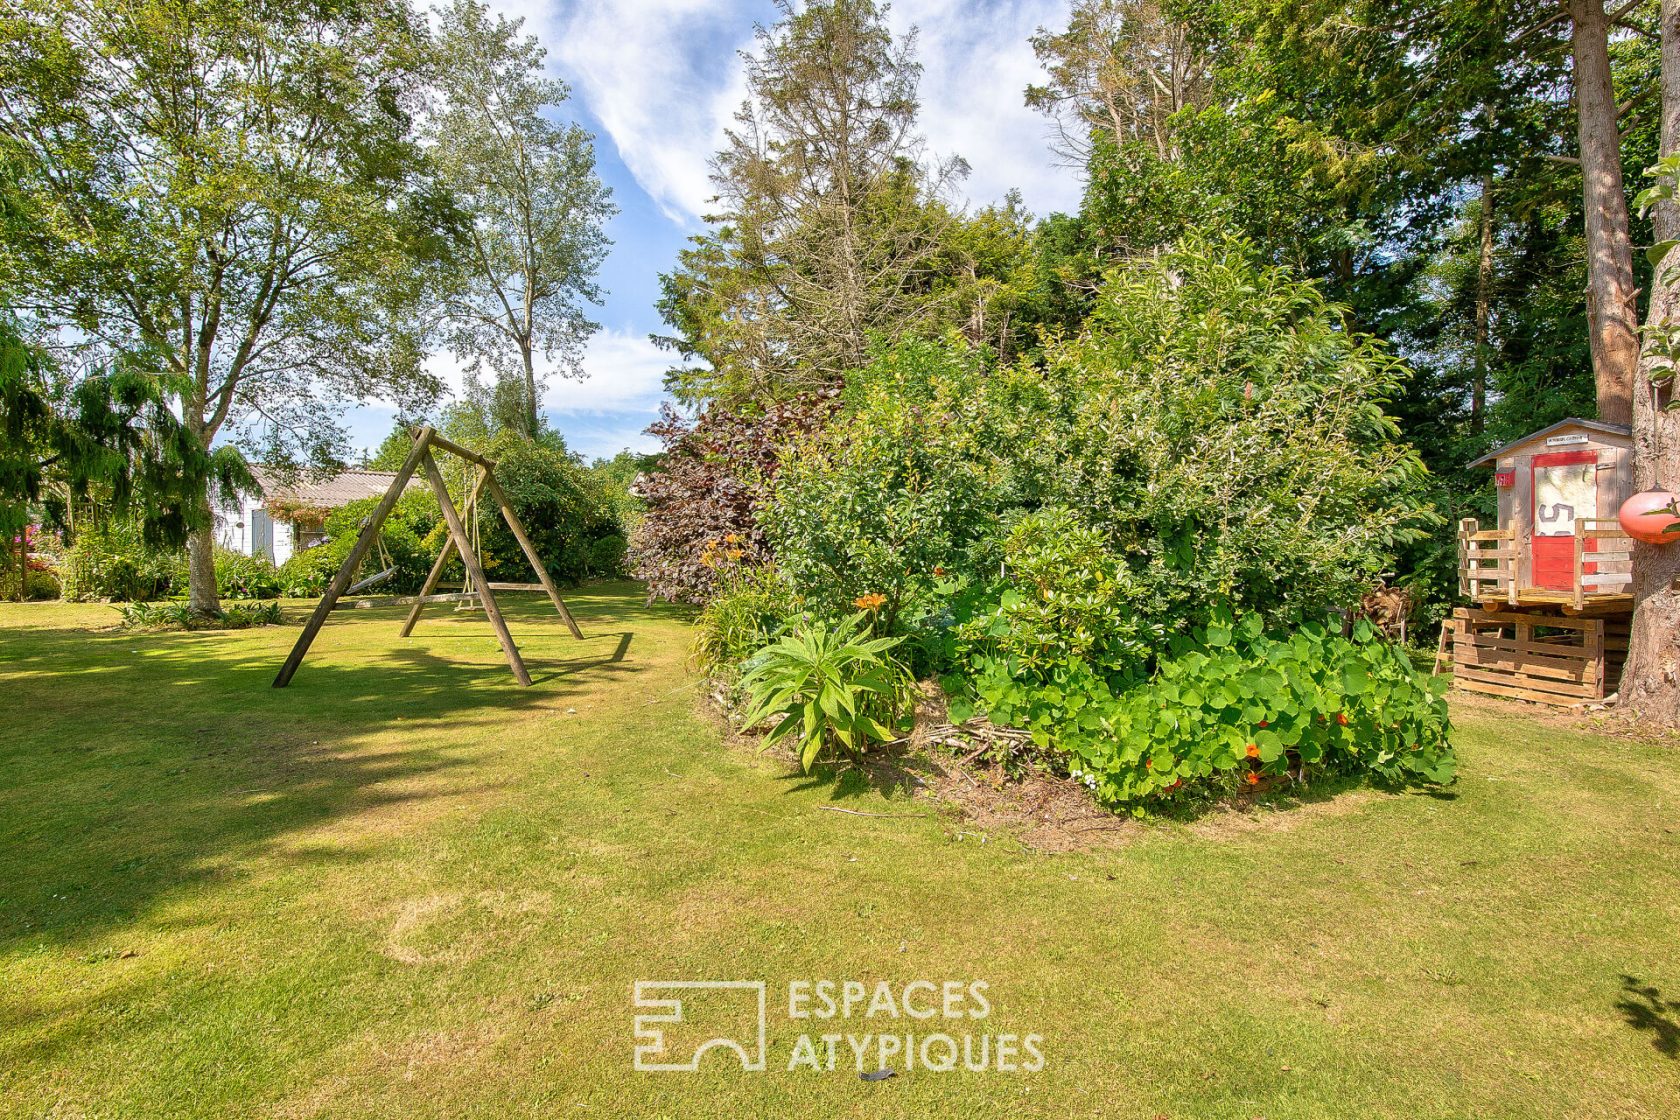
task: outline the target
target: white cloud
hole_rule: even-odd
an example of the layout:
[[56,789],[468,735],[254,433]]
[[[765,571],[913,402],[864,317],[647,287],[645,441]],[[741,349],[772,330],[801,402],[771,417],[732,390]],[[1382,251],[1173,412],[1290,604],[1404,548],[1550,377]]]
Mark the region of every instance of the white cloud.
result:
[[705,212],[712,193],[707,166],[745,89],[736,49],[751,41],[751,16],[738,5],[709,0],[583,0],[544,20],[554,33],[544,35],[556,69],[570,81],[618,150],[618,154],[644,191],[673,223],[688,225]]
[[901,0],[893,5],[890,18],[899,34],[913,25],[919,29],[919,56],[923,64],[921,125],[932,151],[939,156],[961,155],[969,164],[972,172],[960,189],[970,202],[979,205],[999,201],[1010,188],[1020,189],[1029,208],[1040,214],[1077,209],[1082,188],[1077,171],[1059,164],[1049,147],[1050,121],[1024,104],[1025,87],[1044,78],[1028,40],[1038,27],[1061,28],[1069,18],[1066,0],[1007,0],[983,6],[952,0]]
[[674,362],[674,355],[657,347],[644,336],[620,330],[605,330],[592,336],[586,348],[582,367],[589,376],[581,380],[550,377],[543,396],[543,408],[551,414],[595,413],[637,410],[650,413],[656,410],[663,395],[663,377]]
[[[558,6],[535,0],[501,0],[501,9],[522,16],[551,49],[551,62],[600,123],[639,186],[674,224],[691,227],[706,210],[712,192],[707,169],[746,90],[739,50],[752,47],[751,21],[775,15],[767,4],[703,0],[589,0]],[[889,15],[896,32],[920,28],[922,125],[934,154],[963,156],[973,170],[960,192],[976,205],[999,200],[1010,187],[1021,189],[1029,206],[1039,213],[1077,207],[1080,186],[1076,172],[1057,164],[1048,146],[1049,121],[1023,104],[1024,88],[1042,77],[1027,38],[1040,26],[1057,27],[1067,20],[1067,0],[1004,0],[984,5],[952,0],[899,0]]]
[[[601,413],[627,410],[655,411],[663,395],[663,375],[675,363],[674,355],[655,346],[646,336],[629,330],[609,329],[595,333],[586,344],[582,365],[586,376],[580,379],[557,376],[554,363],[537,354],[536,364],[538,377],[545,383],[542,399],[543,410],[552,414]],[[427,370],[442,380],[451,398],[460,399],[466,382],[465,364],[448,351],[435,351],[427,357]]]

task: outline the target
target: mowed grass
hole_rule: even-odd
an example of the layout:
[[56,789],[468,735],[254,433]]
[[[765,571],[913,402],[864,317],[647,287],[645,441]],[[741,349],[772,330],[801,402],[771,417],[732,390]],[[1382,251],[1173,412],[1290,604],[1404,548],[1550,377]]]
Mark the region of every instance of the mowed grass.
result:
[[[116,615],[104,606],[0,605],[0,1116],[565,1117],[1670,1117],[1680,1112],[1680,749],[1592,734],[1517,705],[1459,706],[1462,779],[1451,793],[1357,791],[1252,818],[1143,826],[1120,848],[1050,856],[972,829],[895,782],[791,774],[784,763],[723,742],[697,706],[684,616],[617,584],[570,597],[588,638],[578,643],[528,595],[509,611],[537,684],[516,687],[481,617],[434,607],[413,639],[398,640],[396,610],[335,614],[289,690],[268,686],[297,629],[139,636],[103,629]],[[926,1033],[922,1021],[792,1022],[783,1007],[789,980],[987,981],[991,1016],[955,1030],[1043,1035],[1041,1073],[911,1072],[863,1083],[842,1045],[837,1072],[785,1069],[800,1032]],[[763,979],[769,986],[769,1070],[750,1074],[714,1051],[696,1074],[634,1073],[631,992],[637,979]]]

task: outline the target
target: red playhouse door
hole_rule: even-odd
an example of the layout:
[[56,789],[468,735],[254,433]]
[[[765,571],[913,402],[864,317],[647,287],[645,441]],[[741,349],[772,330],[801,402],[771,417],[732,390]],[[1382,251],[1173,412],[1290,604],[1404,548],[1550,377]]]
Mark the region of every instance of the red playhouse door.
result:
[[1596,517],[1596,450],[1536,454],[1532,460],[1532,502],[1533,524],[1531,577],[1533,585],[1542,589],[1571,591],[1574,581],[1575,519]]

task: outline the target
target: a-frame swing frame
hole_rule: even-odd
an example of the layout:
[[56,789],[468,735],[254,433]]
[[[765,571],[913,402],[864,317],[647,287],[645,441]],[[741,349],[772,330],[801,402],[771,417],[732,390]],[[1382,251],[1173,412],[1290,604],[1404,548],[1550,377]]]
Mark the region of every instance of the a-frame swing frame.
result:
[[[328,616],[347,592],[358,569],[378,539],[379,531],[417,469],[423,473],[436,497],[450,533],[402,627],[401,637],[411,634],[427,601],[460,600],[464,596],[431,594],[452,554],[459,552],[476,596],[484,609],[518,684],[529,687],[532,680],[496,602],[494,590],[544,590],[575,639],[584,638],[494,475],[495,462],[442,437],[427,424],[416,429],[414,445],[372,515],[364,521],[354,545],[327,588],[273,682],[275,688],[287,687]],[[478,468],[471,499],[473,506],[481,494],[488,493],[536,574],[538,585],[489,583],[430,449],[451,453]]]

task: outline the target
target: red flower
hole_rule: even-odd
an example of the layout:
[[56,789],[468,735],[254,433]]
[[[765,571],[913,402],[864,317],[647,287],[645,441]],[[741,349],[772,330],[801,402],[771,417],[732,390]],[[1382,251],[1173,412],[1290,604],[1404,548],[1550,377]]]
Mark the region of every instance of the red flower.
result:
[[1256,772],[1250,771],[1244,776],[1247,783],[1251,785],[1257,785],[1259,782],[1259,776]]

